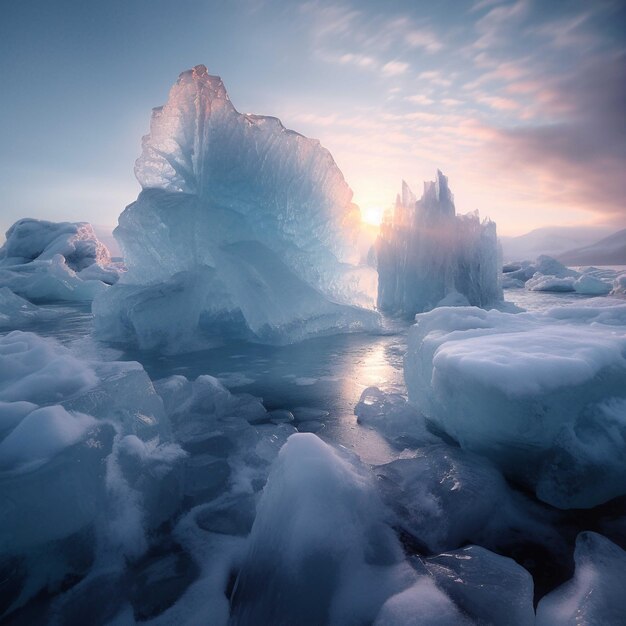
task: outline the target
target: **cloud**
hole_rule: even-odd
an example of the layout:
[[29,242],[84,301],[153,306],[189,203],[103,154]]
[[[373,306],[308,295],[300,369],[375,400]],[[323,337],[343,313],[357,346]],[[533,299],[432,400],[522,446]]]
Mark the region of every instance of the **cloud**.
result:
[[405,73],[409,68],[409,64],[404,62],[394,61],[390,61],[383,65],[382,70],[383,73],[388,76],[396,76]]
[[347,53],[342,55],[338,59],[340,63],[345,64],[352,64],[365,69],[370,69],[378,67],[379,63],[373,58],[369,56],[358,54]]
[[504,0],[478,0],[470,9],[470,13],[478,12],[495,5],[499,4]]
[[404,99],[413,103],[423,105],[431,105],[435,101],[422,94],[418,94],[414,95],[408,96]]
[[622,52],[608,56],[599,56],[589,60],[578,72],[551,79],[553,83],[545,87],[546,106],[554,105],[561,112],[566,102],[567,111],[562,120],[550,124],[525,126],[508,129],[495,129],[487,147],[500,163],[506,163],[506,167],[531,172],[541,172],[543,178],[552,188],[552,195],[559,202],[580,208],[586,208],[620,223],[626,222],[626,128],[624,124],[624,112],[626,104],[626,54]]
[[553,20],[538,27],[534,27],[532,31],[534,35],[544,39],[546,45],[558,49],[575,48],[579,51],[584,50],[592,50],[603,43],[603,38],[597,33],[588,28],[590,22],[594,14],[592,10],[589,10],[584,13],[568,16],[558,20]]
[[478,102],[485,104],[493,109],[500,111],[511,111],[516,110],[520,108],[518,103],[511,99],[497,96],[483,96],[478,98]]
[[480,50],[504,45],[510,41],[510,32],[512,28],[517,28],[519,23],[528,15],[530,6],[530,0],[517,0],[511,4],[500,4],[494,8],[476,22],[475,27],[480,36],[474,43],[473,47]]
[[410,30],[405,34],[405,38],[410,47],[419,47],[424,48],[427,52],[432,53],[438,52],[444,48],[444,46],[440,39],[432,31],[426,30]]

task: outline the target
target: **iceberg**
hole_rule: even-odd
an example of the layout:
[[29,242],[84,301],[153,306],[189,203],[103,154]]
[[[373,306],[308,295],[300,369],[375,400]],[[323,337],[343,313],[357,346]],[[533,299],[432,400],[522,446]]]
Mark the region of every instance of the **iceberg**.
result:
[[501,254],[497,240],[495,223],[485,220],[481,222],[477,212],[457,216],[447,177],[438,170],[436,180],[424,183],[424,193],[419,202],[404,180],[393,211],[386,214],[375,246],[379,278],[377,303],[380,310],[408,317],[453,302],[458,303],[461,297],[468,304],[485,307],[496,304],[503,299],[500,281]]
[[0,249],[0,286],[8,288],[16,294],[34,303],[57,301],[88,301],[118,280],[121,269],[113,263],[106,247],[98,239],[90,223],[53,222],[25,218],[18,221],[8,229],[4,245]]
[[429,419],[465,448],[490,458],[511,478],[535,489],[539,498],[559,508],[589,508],[626,493],[623,479],[626,438],[624,409],[626,394],[626,307],[621,301],[601,298],[586,301],[584,306],[557,307],[542,313],[506,313],[467,307],[439,309],[416,316],[416,325],[410,329],[405,364],[405,375],[410,401]]
[[285,128],[277,118],[242,114],[234,108],[219,77],[209,75],[204,65],[181,74],[165,105],[154,110],[149,134],[143,138],[143,150],[134,171],[143,189],[137,200],[125,209],[113,234],[121,244],[128,270],[116,286],[96,298],[94,305],[97,335],[108,340],[132,342],[143,348],[162,348],[169,351],[184,351],[206,338],[229,335],[267,343],[289,343],[320,334],[378,328],[379,316],[372,309],[376,280],[375,271],[364,264],[359,209],[352,201],[352,193],[329,152],[317,142]]

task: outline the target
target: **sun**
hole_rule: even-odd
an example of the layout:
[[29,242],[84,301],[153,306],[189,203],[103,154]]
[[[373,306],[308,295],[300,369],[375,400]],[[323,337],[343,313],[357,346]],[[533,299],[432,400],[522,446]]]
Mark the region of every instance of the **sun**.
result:
[[361,208],[361,219],[364,223],[375,226],[380,226],[383,218],[384,212],[384,208],[377,206],[367,206]]

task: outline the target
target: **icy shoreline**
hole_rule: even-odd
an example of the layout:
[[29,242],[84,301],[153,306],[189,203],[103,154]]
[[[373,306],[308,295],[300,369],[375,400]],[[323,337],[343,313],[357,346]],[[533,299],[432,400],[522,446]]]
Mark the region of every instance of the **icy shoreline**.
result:
[[[150,352],[140,354],[149,369],[162,380],[177,370],[185,372],[191,382],[200,372],[220,374],[235,392],[262,389],[274,378],[273,398],[269,414],[258,403],[229,405],[231,395],[216,382],[198,380],[190,383],[179,375],[155,386],[176,433],[174,436],[188,456],[146,454],[138,442],[119,448],[115,456],[130,473],[107,480],[119,496],[119,479],[136,484],[134,489],[146,489],[145,479],[128,481],[142,465],[160,458],[182,481],[188,513],[177,513],[172,536],[163,530],[145,535],[151,547],[145,556],[126,555],[127,566],[108,564],[104,571],[98,560],[79,586],[47,600],[25,604],[30,610],[58,618],[89,614],[79,607],[90,601],[94,616],[106,609],[93,593],[105,584],[108,607],[116,607],[117,619],[110,623],[133,624],[138,617],[161,612],[154,624],[173,619],[185,623],[202,615],[226,624],[230,604],[223,590],[228,587],[228,571],[239,568],[247,549],[246,536],[253,523],[257,499],[271,462],[288,435],[315,422],[326,425],[319,433],[326,442],[342,441],[334,421],[344,421],[347,432],[380,430],[392,445],[371,470],[405,556],[389,571],[391,596],[380,606],[379,623],[405,623],[412,611],[432,611],[433,622],[445,616],[457,622],[478,617],[488,608],[498,624],[498,606],[492,599],[502,594],[502,581],[507,580],[518,607],[515,619],[510,617],[510,603],[503,603],[509,623],[532,623],[532,585],[521,567],[496,554],[505,554],[532,569],[536,599],[572,576],[569,564],[577,531],[589,529],[623,542],[618,520],[626,515],[626,502],[616,501],[581,517],[547,507],[507,484],[497,469],[481,458],[442,441],[426,427],[407,438],[406,420],[419,420],[402,399],[402,354],[406,327],[396,328],[395,334],[378,337],[356,335],[339,344],[323,337],[306,343],[311,358],[300,363],[293,360],[293,347],[250,346],[247,353],[244,344],[165,360]],[[65,334],[60,319],[41,321],[41,331],[62,336],[72,353],[97,355],[100,349],[91,339],[87,312],[81,314],[86,322],[79,333]],[[586,539],[587,553],[576,558],[599,568],[598,576],[610,575],[594,562],[596,551],[608,550],[621,568],[619,550],[606,540]],[[363,387],[377,384],[386,389],[379,396],[364,396],[368,414],[350,417],[360,391],[346,384],[352,378]],[[495,596],[481,596],[471,589],[486,589],[484,576],[491,571],[499,572],[492,584]],[[113,585],[120,575],[130,576],[135,589],[130,596]],[[539,617],[553,614],[559,594],[543,602]],[[446,582],[452,574],[465,582],[465,596]],[[341,410],[340,405],[325,405],[328,398],[347,393],[348,401]],[[356,453],[369,439],[343,439]],[[192,474],[175,470],[177,464],[191,462]],[[296,483],[306,496],[312,476]],[[148,574],[161,587],[147,587],[145,581]],[[472,569],[457,569],[469,556]],[[169,579],[168,568],[176,566],[177,578]],[[322,514],[320,505],[312,504],[313,516]],[[158,603],[155,589],[168,590]],[[120,357],[105,349],[100,358]],[[409,556],[411,567],[396,568]],[[272,540],[280,543],[286,535],[281,532]],[[339,529],[337,518],[326,521]],[[468,542],[482,548],[462,548]],[[315,588],[307,588],[320,603]],[[247,416],[246,421],[226,414]],[[355,608],[359,601],[345,600]]]

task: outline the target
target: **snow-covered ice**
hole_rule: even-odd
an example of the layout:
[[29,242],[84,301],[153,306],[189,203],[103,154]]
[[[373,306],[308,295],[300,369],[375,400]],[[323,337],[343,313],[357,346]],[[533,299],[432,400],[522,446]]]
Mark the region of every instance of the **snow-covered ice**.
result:
[[6,242],[0,250],[0,259],[3,266],[22,265],[37,260],[50,260],[58,254],[62,255],[70,269],[79,272],[95,263],[104,267],[111,263],[111,258],[107,249],[97,238],[91,224],[84,222],[75,223],[65,222],[53,222],[24,218],[13,224],[6,234]]
[[612,289],[612,282],[616,275],[614,270],[591,267],[579,268],[579,271],[566,267],[559,261],[543,254],[535,262],[525,261],[504,265],[502,283],[505,289],[524,287],[530,291],[566,293],[573,292],[583,295],[598,296],[607,295]]
[[423,413],[464,447],[489,457],[511,477],[535,488],[540,498],[562,508],[594,506],[626,492],[623,476],[625,431],[622,399],[626,398],[626,306],[618,300],[587,300],[586,306],[556,308],[544,313],[511,314],[474,308],[442,308],[418,316],[408,338],[409,344],[405,362],[405,376],[411,402]]
[[91,300],[119,278],[120,268],[112,263],[108,250],[97,238],[90,223],[52,222],[26,218],[18,221],[8,229],[4,245],[0,249],[0,286],[6,287],[16,294],[35,303],[54,301],[86,301]]
[[404,560],[398,541],[384,521],[384,510],[376,495],[371,477],[312,434],[298,434],[291,437],[281,450],[260,502],[250,537],[249,547],[236,583],[233,595],[233,624],[357,624],[371,621],[387,597],[404,589],[415,576]]
[[[17,608],[42,589],[54,590],[66,576],[82,576],[94,557],[96,548],[107,549],[112,553],[136,553],[145,543],[144,530],[161,524],[180,500],[175,489],[168,494],[164,477],[171,474],[184,454],[177,445],[169,443],[169,425],[162,404],[143,369],[138,363],[105,363],[84,361],[59,344],[31,333],[15,331],[0,338],[0,560],[14,559],[21,573],[15,581],[15,593],[6,608]],[[150,498],[156,499],[158,506],[149,511],[144,508]],[[160,480],[153,481],[157,464]]]

